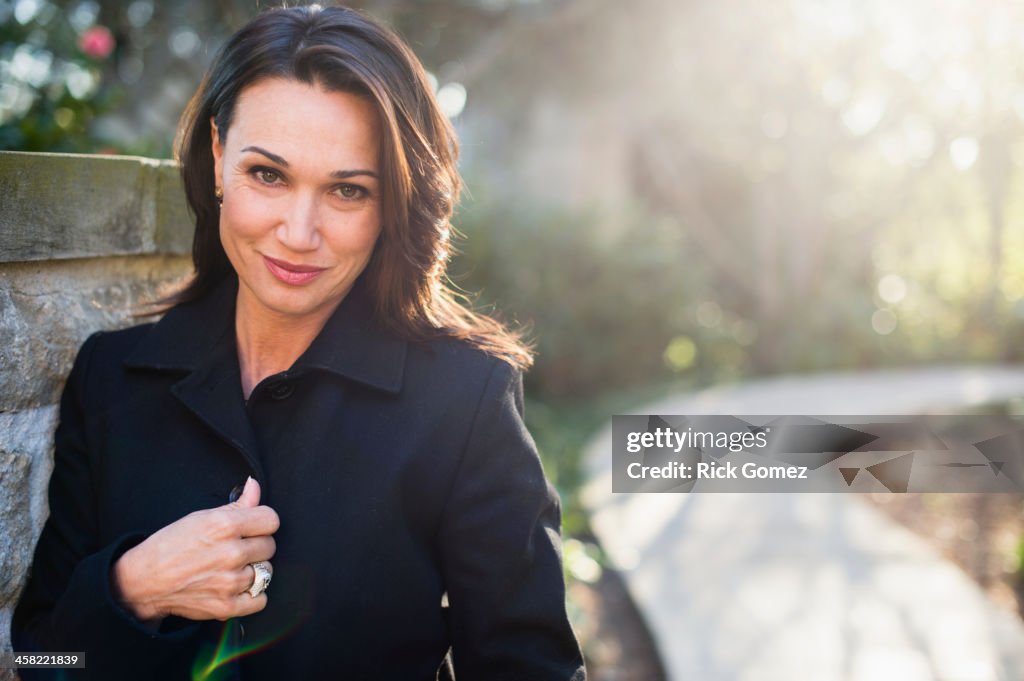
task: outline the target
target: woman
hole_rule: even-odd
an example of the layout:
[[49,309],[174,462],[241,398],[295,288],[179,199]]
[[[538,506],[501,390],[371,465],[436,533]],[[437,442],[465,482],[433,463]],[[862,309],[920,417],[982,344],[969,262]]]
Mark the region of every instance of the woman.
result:
[[415,57],[396,36],[353,10],[315,7],[269,10],[238,32],[219,55],[183,118],[179,152],[188,200],[195,214],[194,277],[159,323],[91,336],[79,353],[62,397],[48,520],[11,627],[15,651],[85,651],[88,678],[221,679],[435,679],[443,659],[451,661],[458,679],[582,679],[584,666],[564,609],[557,496],[546,482],[523,421],[520,371],[531,359],[520,342],[495,322],[460,307],[444,284],[450,218],[459,190],[454,136]]

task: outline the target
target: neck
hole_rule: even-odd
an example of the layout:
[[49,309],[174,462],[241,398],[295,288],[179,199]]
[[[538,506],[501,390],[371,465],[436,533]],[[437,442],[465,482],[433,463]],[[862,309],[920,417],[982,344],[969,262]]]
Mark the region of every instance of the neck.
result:
[[236,306],[235,329],[244,398],[248,399],[256,385],[266,377],[288,370],[311,344],[322,329],[330,315],[331,309],[317,314],[297,317],[280,314],[253,303],[240,286]]

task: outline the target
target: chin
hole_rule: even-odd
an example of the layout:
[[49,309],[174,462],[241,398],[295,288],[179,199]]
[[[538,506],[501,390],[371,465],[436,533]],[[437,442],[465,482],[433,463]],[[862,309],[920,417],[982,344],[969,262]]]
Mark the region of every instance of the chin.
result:
[[316,313],[329,304],[329,297],[320,292],[307,289],[291,288],[277,282],[268,282],[268,285],[257,288],[248,287],[247,299],[257,307],[272,313],[292,317],[301,317]]
[[299,318],[306,316],[317,314],[329,306],[328,302],[320,299],[315,300],[303,299],[302,294],[294,296],[285,296],[278,298],[265,299],[260,301],[269,309],[279,314]]

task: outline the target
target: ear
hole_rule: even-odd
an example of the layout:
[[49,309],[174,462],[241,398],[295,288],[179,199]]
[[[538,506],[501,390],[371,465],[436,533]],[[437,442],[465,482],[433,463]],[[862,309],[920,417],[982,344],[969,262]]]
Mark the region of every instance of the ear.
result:
[[223,189],[222,184],[222,170],[223,146],[221,143],[218,129],[211,115],[210,121],[211,131],[211,149],[214,161],[214,174],[215,188]]

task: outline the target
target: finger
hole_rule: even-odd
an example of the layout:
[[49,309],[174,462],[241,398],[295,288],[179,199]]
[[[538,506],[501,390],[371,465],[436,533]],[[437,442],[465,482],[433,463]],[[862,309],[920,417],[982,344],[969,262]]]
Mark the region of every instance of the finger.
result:
[[236,501],[227,505],[239,508],[250,508],[258,506],[261,494],[261,489],[259,483],[253,478],[249,476],[246,481],[241,495]]
[[246,538],[240,540],[243,547],[244,564],[249,564],[260,561],[267,561],[272,558],[276,550],[276,543],[272,536],[266,535]]
[[234,511],[238,535],[242,537],[251,537],[274,534],[279,529],[280,523],[278,515],[273,509],[267,506],[259,506],[252,508],[239,508]]
[[240,617],[256,613],[261,611],[266,607],[268,600],[267,593],[262,593],[254,598],[246,592],[236,595],[233,599],[233,608],[234,612],[233,617]]

